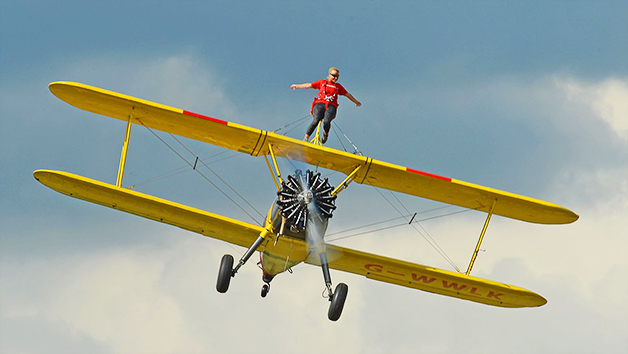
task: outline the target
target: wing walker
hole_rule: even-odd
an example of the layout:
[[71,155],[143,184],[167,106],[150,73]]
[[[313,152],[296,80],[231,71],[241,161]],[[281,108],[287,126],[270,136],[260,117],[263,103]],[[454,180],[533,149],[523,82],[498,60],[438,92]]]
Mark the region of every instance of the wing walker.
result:
[[[330,302],[328,318],[334,322],[340,318],[348,292],[348,286],[342,282],[333,288],[331,269],[357,274],[374,280],[499,307],[538,307],[548,302],[542,296],[522,288],[471,276],[471,271],[492,216],[497,215],[527,222],[545,224],[567,224],[577,220],[579,215],[559,205],[421,171],[334,149],[317,144],[155,103],[75,82],[54,82],[49,85],[51,92],[61,100],[86,111],[126,121],[126,131],[115,185],[102,182],[66,172],[50,170],[36,170],[33,177],[49,188],[69,196],[171,225],[246,248],[244,254],[236,264],[232,255],[224,255],[220,264],[216,288],[219,293],[227,292],[231,280],[256,252],[260,253],[263,285],[261,295],[267,296],[273,277],[305,262],[322,268],[326,296]],[[142,193],[122,186],[132,124],[197,140],[254,156],[263,156],[277,189],[277,197],[268,212],[263,226],[251,224]],[[466,272],[453,272],[342,247],[323,242],[328,222],[336,208],[335,199],[351,183],[364,184],[485,212],[487,217]],[[277,162],[278,158],[297,160],[313,166],[338,171],[347,177],[335,188],[320,172],[296,170],[292,175],[282,175]],[[313,141],[318,142],[318,132]]]

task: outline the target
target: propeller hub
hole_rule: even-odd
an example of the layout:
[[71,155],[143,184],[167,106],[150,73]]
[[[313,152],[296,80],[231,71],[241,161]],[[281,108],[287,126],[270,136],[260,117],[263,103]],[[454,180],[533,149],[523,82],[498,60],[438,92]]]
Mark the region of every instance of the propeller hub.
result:
[[297,197],[297,198],[300,204],[308,204],[312,202],[314,195],[311,190],[303,190]]

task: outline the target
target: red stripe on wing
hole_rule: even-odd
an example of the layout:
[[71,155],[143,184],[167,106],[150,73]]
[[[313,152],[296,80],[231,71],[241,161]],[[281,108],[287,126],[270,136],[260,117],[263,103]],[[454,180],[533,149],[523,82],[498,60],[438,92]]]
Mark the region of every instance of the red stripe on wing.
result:
[[406,171],[418,174],[429,177],[435,178],[449,182],[451,182],[451,178],[449,178],[433,174],[417,170],[409,168],[406,168]]
[[218,119],[207,116],[202,115],[195,113],[183,110],[183,114],[211,121],[217,123],[221,124],[228,125],[228,123],[229,122]]

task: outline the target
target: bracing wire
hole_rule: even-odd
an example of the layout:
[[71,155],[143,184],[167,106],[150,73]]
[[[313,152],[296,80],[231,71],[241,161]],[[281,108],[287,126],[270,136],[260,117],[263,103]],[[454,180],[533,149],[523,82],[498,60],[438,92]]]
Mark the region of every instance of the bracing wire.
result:
[[283,126],[272,131],[274,133],[276,133],[287,127],[294,125],[292,128],[282,133],[285,135],[298,127],[299,126],[294,124],[302,124],[307,118],[311,118],[312,116],[309,114],[305,116]]
[[[401,219],[407,219],[417,215],[424,214],[451,207],[452,206],[445,206],[410,214],[404,215],[386,220],[376,222],[335,232],[329,233],[326,236],[330,237],[362,229],[370,228],[378,225],[385,224]],[[408,225],[409,223],[404,221],[403,223],[393,225],[373,230],[369,230],[329,239],[328,241],[332,242],[337,240],[350,238],[376,231],[381,231],[399,226]],[[453,212],[419,219],[413,219],[411,223],[416,223],[445,217],[468,212],[473,209],[464,209]]]
[[[190,171],[188,163],[186,165],[172,170],[165,173],[157,176],[134,184],[128,187],[131,189],[151,183],[156,181],[174,176],[183,173]],[[235,152],[227,150],[223,151],[199,160],[199,161],[204,162],[213,159],[218,156],[231,152],[231,154],[225,157],[219,159],[213,160],[213,164],[214,163],[233,158],[237,156],[241,156],[240,152]]]
[[341,131],[342,133],[342,131],[336,123],[332,121],[333,125],[331,126],[335,129],[332,129],[337,138],[341,145],[343,149],[343,151],[348,152],[348,151],[344,145],[344,144],[337,131],[337,129]]
[[[440,246],[429,233],[420,223],[419,220],[411,220],[410,224],[436,251],[439,254],[455,269],[459,272],[461,272],[460,270],[453,261]],[[381,192],[378,188],[373,187],[401,216],[407,219],[409,215],[413,215],[396,196],[395,194],[391,192],[399,204],[405,209],[406,215],[405,215],[389,200]],[[352,146],[354,150],[353,153],[363,156],[362,152],[359,149],[347,136],[338,125],[334,121],[334,127],[338,129],[342,133]],[[394,227],[400,227],[408,223],[405,223],[376,230],[374,231],[379,231]],[[343,150],[347,151],[342,142]],[[347,237],[333,239],[336,240],[347,238]],[[415,226],[419,225],[420,229]],[[334,128],[334,132],[337,134]]]
[[[422,224],[417,222],[416,225],[418,225],[421,229],[433,243],[439,253],[441,253],[450,264],[459,272],[460,272],[460,270],[451,259],[440,246],[433,238],[428,231],[424,228]],[[410,212],[405,206],[397,197],[394,193],[390,192],[397,201],[404,209],[407,213],[411,213]],[[416,227],[414,223],[412,223],[413,228],[414,228],[421,234],[422,234]]]
[[[195,170],[198,174],[211,184],[220,192],[243,212],[248,216],[256,223],[261,226],[261,223],[232,198],[210,179],[207,176],[197,169]],[[145,126],[151,133],[172,151],[180,158],[187,163],[189,167],[194,167],[194,164],[189,161],[178,152],[174,148],[158,135],[150,128]],[[254,209],[256,212],[258,211]]]
[[[327,240],[329,242],[333,242],[341,240],[355,237],[363,235],[387,230],[408,225],[408,222],[404,222],[380,228],[368,230],[344,236],[337,237]],[[413,221],[413,223],[416,223],[453,215],[470,211],[471,210],[463,210],[452,213],[416,220]],[[328,236],[336,235],[347,231],[339,231],[341,232],[330,233]],[[407,216],[397,218],[396,219],[409,217]],[[386,223],[384,222],[378,222],[381,223]]]
[[[263,219],[264,215],[261,213],[241,195],[233,188],[232,188],[230,184],[221,177],[211,168],[204,161],[200,160],[201,164],[211,172],[222,182],[235,194],[247,204],[251,208]],[[194,157],[198,157],[176,137],[172,134],[169,135],[176,141]]]
[[[466,212],[471,210],[464,210],[442,215],[426,218],[419,220],[414,220],[415,215],[450,207],[450,206],[441,207],[413,214],[404,205],[392,192],[393,196],[406,212],[406,215],[401,211],[388,199],[377,188],[373,187],[400,215],[399,217],[331,234],[329,236],[345,233],[351,231],[389,222],[400,219],[405,219],[405,222],[376,229],[330,239],[327,241],[332,242],[369,233],[376,232],[399,227],[409,224],[454,268],[459,272],[461,271],[427,231],[419,222]],[[263,220],[264,216],[260,212],[235,190],[204,161],[227,152],[227,151],[216,154],[205,159],[200,159],[186,146],[172,134],[169,135],[176,141],[189,153],[196,158],[196,162],[191,163],[151,129],[146,127],[150,132],[187,164],[187,165],[169,172],[165,174],[131,186],[131,188],[158,180],[176,175],[188,171],[187,167],[191,167],[201,176],[211,184],[242,211],[257,223],[261,225],[256,219],[218,186],[200,171],[196,168],[196,164],[199,160],[202,165],[210,171],[234,193],[259,215]],[[302,123],[312,115],[307,115],[284,126],[274,130],[275,133],[291,126],[293,127],[283,133],[284,135],[297,128],[299,123]],[[334,121],[334,127],[340,131],[352,146],[354,150],[352,153],[362,155],[361,151],[355,145]],[[334,128],[334,133],[338,138],[344,151],[348,151]],[[237,153],[234,154],[218,161],[237,156]],[[412,219],[408,224],[407,220],[412,215]],[[289,162],[296,168],[290,159]],[[415,225],[418,224],[421,230]]]
[[[423,231],[419,230],[413,222],[411,225],[436,251],[438,253],[455,269],[460,273],[461,271],[451,259],[425,229],[421,224],[417,222],[417,223]],[[403,215],[403,213],[387,198],[376,188],[374,187],[380,195],[401,215]],[[410,213],[400,200],[391,192],[399,204],[404,208],[407,213]]]
[[[362,156],[364,155],[362,153],[358,148],[348,137],[342,130],[339,125],[334,122],[334,127],[338,129],[352,146],[354,150],[352,153],[355,154]],[[346,151],[348,152],[342,143],[341,141],[341,144],[345,150]]]

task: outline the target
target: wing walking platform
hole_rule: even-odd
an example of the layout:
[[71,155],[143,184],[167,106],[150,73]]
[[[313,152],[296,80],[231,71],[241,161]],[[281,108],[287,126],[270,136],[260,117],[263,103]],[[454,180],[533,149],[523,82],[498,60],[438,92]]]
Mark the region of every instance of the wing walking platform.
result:
[[356,182],[489,213],[528,222],[546,224],[564,224],[576,221],[579,216],[568,209],[552,203],[498,190],[381,161],[302,141],[270,132],[206,116],[86,85],[72,82],[54,82],[49,85],[51,92],[60,99],[83,110],[197,140],[255,156],[274,155],[341,172]]

